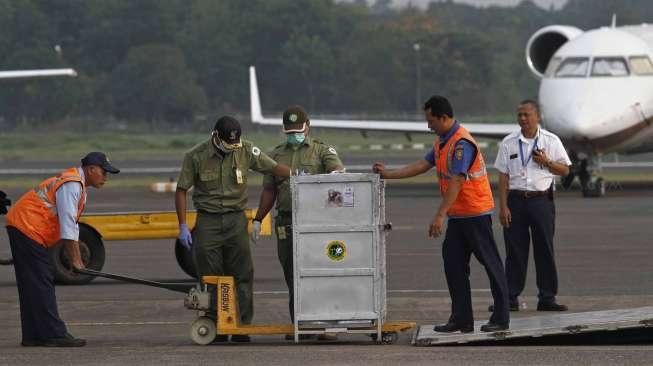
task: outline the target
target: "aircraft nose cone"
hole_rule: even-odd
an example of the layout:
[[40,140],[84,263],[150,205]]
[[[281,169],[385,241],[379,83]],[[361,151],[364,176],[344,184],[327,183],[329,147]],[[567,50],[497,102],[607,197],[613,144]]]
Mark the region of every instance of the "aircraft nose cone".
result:
[[560,100],[556,103],[549,103],[543,111],[547,128],[554,130],[562,137],[578,139],[583,139],[586,135],[588,131],[588,126],[593,117],[591,111],[575,98],[565,98],[565,100]]

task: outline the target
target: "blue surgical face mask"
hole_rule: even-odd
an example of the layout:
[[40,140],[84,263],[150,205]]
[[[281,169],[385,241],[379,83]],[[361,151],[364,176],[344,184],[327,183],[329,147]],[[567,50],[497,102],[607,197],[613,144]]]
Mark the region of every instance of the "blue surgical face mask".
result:
[[289,133],[291,134],[287,134],[287,142],[292,145],[301,145],[305,140],[305,134],[303,133]]

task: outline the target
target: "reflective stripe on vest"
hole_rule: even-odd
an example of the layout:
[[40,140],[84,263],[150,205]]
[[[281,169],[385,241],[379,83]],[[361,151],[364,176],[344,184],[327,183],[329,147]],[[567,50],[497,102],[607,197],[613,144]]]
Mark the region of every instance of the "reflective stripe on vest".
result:
[[475,146],[477,153],[469,169],[469,171],[458,195],[452,206],[449,209],[447,213],[449,217],[468,217],[481,215],[491,213],[494,208],[494,202],[488,178],[485,164],[480,150],[477,144],[471,135],[464,127],[461,126],[440,149],[439,142],[436,140],[434,144],[436,167],[439,180],[440,190],[443,196],[444,196],[448,189],[449,182],[453,177],[451,164],[455,146],[461,139],[466,140]]
[[64,171],[58,175],[47,179],[40,183],[37,187],[23,195],[11,208],[6,217],[7,225],[14,227],[33,240],[46,247],[50,247],[56,244],[60,239],[60,227],[56,207],[56,191],[62,184],[73,181],[79,182],[82,186],[82,191],[77,209],[77,221],[84,209],[86,198],[86,188],[82,178],[77,168],[71,168]]

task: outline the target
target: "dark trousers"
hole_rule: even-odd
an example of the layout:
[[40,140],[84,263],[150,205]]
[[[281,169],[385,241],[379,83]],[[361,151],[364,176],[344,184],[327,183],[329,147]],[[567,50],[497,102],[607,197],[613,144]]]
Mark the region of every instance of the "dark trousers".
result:
[[199,277],[206,276],[233,276],[238,297],[238,307],[242,324],[250,324],[254,315],[253,296],[253,268],[247,227],[248,221],[243,211],[218,214],[206,213],[202,212],[198,213],[196,226],[193,235],[193,253],[196,266]]
[[65,324],[61,319],[58,313],[54,283],[54,279],[51,269],[52,264],[47,249],[31,239],[14,227],[8,226],[7,230],[12,254],[14,261],[14,266],[19,297],[22,333],[22,341],[35,341],[66,336],[67,330]]
[[490,282],[491,291],[494,301],[494,311],[490,318],[490,322],[501,324],[509,324],[508,290],[502,262],[493,236],[491,215],[485,215],[477,217],[449,219],[442,250],[446,278],[452,302],[452,312],[450,320],[461,326],[474,325],[471,297],[471,293],[469,277],[470,273],[469,265],[471,254],[484,266]]
[[530,242],[532,237],[539,301],[545,303],[554,302],[558,289],[557,273],[554,256],[553,242],[555,217],[555,206],[553,200],[546,196],[528,198],[512,193],[508,195],[508,207],[511,212],[512,221],[509,227],[504,229],[504,236],[506,251],[506,273],[509,289],[510,301],[515,302],[524,289],[527,272]]
[[277,235],[277,242],[278,258],[283,270],[289,294],[289,311],[291,322],[294,322],[294,291],[293,246],[292,223],[292,217],[291,213],[281,213],[281,211],[275,219],[275,231]]

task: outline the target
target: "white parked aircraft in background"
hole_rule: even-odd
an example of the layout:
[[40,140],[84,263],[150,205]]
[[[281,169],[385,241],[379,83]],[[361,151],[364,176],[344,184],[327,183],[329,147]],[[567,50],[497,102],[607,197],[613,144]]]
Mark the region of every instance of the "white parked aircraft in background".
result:
[[[572,26],[555,25],[544,27],[531,36],[526,47],[526,61],[531,71],[540,79],[539,99],[544,127],[560,136],[568,150],[574,164],[571,174],[562,182],[568,186],[576,174],[580,179],[584,196],[599,196],[605,194],[605,182],[592,174],[599,167],[601,155],[609,152],[636,153],[653,151],[653,31],[653,25],[646,24],[618,27],[614,25],[584,32]],[[331,120],[311,119],[311,126],[346,129],[408,132],[428,132],[426,122],[347,120]],[[483,123],[463,123],[474,135],[497,138],[502,138],[519,127],[516,122],[509,124]],[[250,67],[251,118],[253,123],[272,125],[281,125],[281,118],[264,118],[261,112],[260,101],[254,67]]]
[[76,77],[77,75],[76,70],[69,68],[64,68],[62,69],[45,69],[23,70],[0,71],[0,79],[18,79],[41,78],[52,77],[65,76]]

